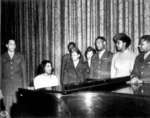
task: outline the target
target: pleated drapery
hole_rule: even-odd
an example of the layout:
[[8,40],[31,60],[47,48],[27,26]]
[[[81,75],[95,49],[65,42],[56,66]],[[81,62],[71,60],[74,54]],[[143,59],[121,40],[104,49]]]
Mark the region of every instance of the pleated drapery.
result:
[[61,58],[63,54],[67,53],[67,46],[70,41],[72,41],[76,43],[83,54],[88,46],[94,46],[94,41],[97,36],[104,36],[107,40],[107,49],[115,52],[114,44],[112,39],[115,34],[119,32],[125,32],[130,36],[132,40],[132,44],[131,49],[138,53],[137,47],[139,41],[139,37],[145,34],[150,34],[150,6],[148,0],[12,0],[8,1],[2,0],[2,43],[10,37],[12,37],[17,40],[17,46],[19,51],[25,55],[26,62],[27,68],[28,82],[30,83],[36,74],[37,67],[42,60],[47,59],[51,60],[55,69],[55,75],[60,78]]

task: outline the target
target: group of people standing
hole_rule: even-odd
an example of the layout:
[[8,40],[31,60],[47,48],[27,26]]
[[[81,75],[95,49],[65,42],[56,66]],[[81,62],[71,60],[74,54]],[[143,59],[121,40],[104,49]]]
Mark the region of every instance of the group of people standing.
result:
[[96,49],[95,49],[90,46],[89,46],[85,52],[85,62],[83,56],[80,51],[75,44],[76,43],[70,42],[68,45],[68,50],[70,52],[62,57],[61,76],[62,75],[60,79],[62,85],[66,84],[75,83],[86,81],[86,79],[92,78],[93,79],[106,79],[110,78],[110,70],[113,53],[110,53],[112,52],[106,50],[106,39],[103,37],[97,37],[95,43]]
[[[95,43],[95,49],[90,46],[89,46],[85,52],[85,60],[84,62],[83,56],[75,44],[75,43],[72,42],[68,44],[68,49],[69,53],[63,56],[62,58],[61,79],[60,77],[61,83],[62,85],[66,84],[75,83],[86,81],[86,79],[96,79],[100,80],[111,79],[119,78],[120,77],[131,76],[131,83],[140,83],[144,81],[149,81],[150,79],[150,73],[149,75],[150,67],[150,39],[150,35],[145,35],[140,38],[139,45],[139,49],[140,53],[137,57],[137,54],[131,50],[131,40],[129,36],[124,33],[117,33],[113,38],[116,48],[116,53],[112,53],[112,52],[106,49],[107,40],[103,37],[100,36],[96,38]],[[147,57],[144,56],[147,55]]]
[[[34,87],[36,89],[47,87],[76,83],[83,82],[87,79],[99,79],[97,80],[114,79],[119,77],[130,76],[131,78],[131,83],[141,83],[150,81],[150,35],[144,35],[140,37],[139,44],[139,49],[140,53],[138,56],[134,52],[130,50],[131,40],[129,36],[124,33],[120,33],[115,35],[113,39],[116,47],[116,53],[113,54],[112,52],[106,49],[107,41],[104,37],[100,36],[96,38],[95,43],[95,48],[90,46],[86,48],[85,55],[85,59],[81,52],[73,41],[68,44],[68,54],[66,54],[62,57],[61,74],[59,80],[53,73],[54,68],[51,61],[47,60],[43,60],[41,64],[41,73],[33,79]],[[1,56],[2,67],[2,71],[1,88],[4,98],[4,102],[8,111],[13,102],[16,102],[16,98],[15,95],[18,88],[27,88],[26,73],[25,64],[25,60],[22,54],[15,52],[16,44],[15,39],[9,39],[6,45],[8,51]]]

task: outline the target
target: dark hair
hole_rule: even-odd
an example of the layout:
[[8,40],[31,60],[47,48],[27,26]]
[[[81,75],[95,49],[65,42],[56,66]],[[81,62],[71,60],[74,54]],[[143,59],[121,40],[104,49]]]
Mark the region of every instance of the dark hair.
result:
[[70,52],[71,55],[73,52],[77,52],[77,54],[80,54],[80,57],[78,58],[81,58],[81,51],[76,47],[73,47]]
[[70,48],[71,44],[73,47],[76,47],[76,44],[74,42],[70,42],[67,47],[69,52],[71,50]]
[[[43,60],[39,66],[38,67],[37,74],[41,74],[46,72],[45,71],[44,69],[47,63],[50,63],[52,67],[52,62],[49,60]],[[53,66],[52,69],[51,73],[54,71]]]
[[104,41],[106,41],[106,39],[104,37],[100,36],[98,36],[95,40],[95,46],[98,39],[100,39]]
[[96,50],[90,46],[88,47],[87,48],[85,52],[85,56],[87,59],[87,53],[91,51],[92,51],[94,55],[96,52]]
[[126,43],[126,48],[128,48],[131,43],[131,40],[129,36],[124,33],[120,33],[116,34],[113,38],[113,40],[116,44],[117,40],[121,40],[122,42]]
[[6,43],[7,45],[11,39],[12,40],[16,43],[16,40],[11,38],[7,40]]
[[140,40],[144,39],[142,40],[146,41],[150,43],[150,35],[144,35],[140,37]]

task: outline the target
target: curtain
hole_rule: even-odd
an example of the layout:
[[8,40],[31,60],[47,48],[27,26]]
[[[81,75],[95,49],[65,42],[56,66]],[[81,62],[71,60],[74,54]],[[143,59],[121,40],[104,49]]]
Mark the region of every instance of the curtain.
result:
[[63,54],[67,53],[67,46],[70,41],[75,42],[81,51],[84,56],[85,49],[89,46],[94,46],[95,38],[98,36],[104,36],[107,40],[107,49],[115,53],[114,43],[112,39],[115,34],[120,32],[124,32],[129,35],[132,41],[131,49],[138,53],[137,47],[139,41],[139,37],[145,34],[150,34],[150,5],[148,0],[16,0],[8,1],[2,0],[2,21],[5,22],[2,28],[4,28],[2,42],[8,38],[8,36],[14,37],[17,41],[18,52],[19,51],[25,55],[26,62],[27,68],[28,82],[30,83],[35,76],[37,67],[43,59],[47,59],[51,60],[55,69],[55,75],[60,79],[61,58]]
[[[1,75],[2,75],[1,71],[0,72],[0,90],[1,88]],[[0,17],[1,15],[1,0],[0,2]],[[1,70],[1,55],[0,57],[0,70]],[[1,25],[1,16],[0,18],[0,27]],[[1,44],[1,38],[0,39],[0,46]],[[1,37],[1,33],[0,33],[0,37]],[[0,47],[0,51],[1,53],[1,49]],[[1,28],[0,31],[1,32]]]

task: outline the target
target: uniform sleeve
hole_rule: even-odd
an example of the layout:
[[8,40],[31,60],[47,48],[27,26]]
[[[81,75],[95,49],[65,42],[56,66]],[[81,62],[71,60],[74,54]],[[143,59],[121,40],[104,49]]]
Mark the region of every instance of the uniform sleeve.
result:
[[0,67],[1,66],[0,68],[1,70],[0,81],[0,90],[1,88],[1,84],[2,80],[1,80],[4,76],[4,69],[5,71],[4,66],[5,65],[4,62],[5,58],[4,60],[4,55],[1,56],[0,54],[0,59],[1,63]]
[[62,84],[67,84],[68,82],[68,75],[69,77],[68,73],[67,64],[64,69],[64,78],[62,82]]
[[89,78],[90,68],[89,68],[87,63],[85,63],[84,66],[84,80],[88,79]]
[[135,60],[137,55],[133,53],[130,65],[130,72],[132,72],[134,66]]
[[115,54],[112,58],[111,69],[111,78],[115,78],[116,73],[115,64],[116,55]]
[[64,56],[62,56],[61,63],[61,73],[60,80],[61,84],[63,84],[64,74]]
[[140,74],[138,66],[139,62],[138,61],[138,57],[136,57],[134,65],[133,70],[131,74],[131,78],[135,77],[139,77],[139,72]]
[[25,60],[22,54],[21,59],[21,67],[23,79],[23,87],[26,88],[27,86],[27,82],[26,69],[26,65]]
[[93,62],[93,58],[92,57],[91,63],[89,75],[89,78],[92,79],[93,77],[94,66]]
[[93,79],[94,67],[94,62],[95,56],[93,56],[91,60],[91,63],[89,75],[89,79]]

